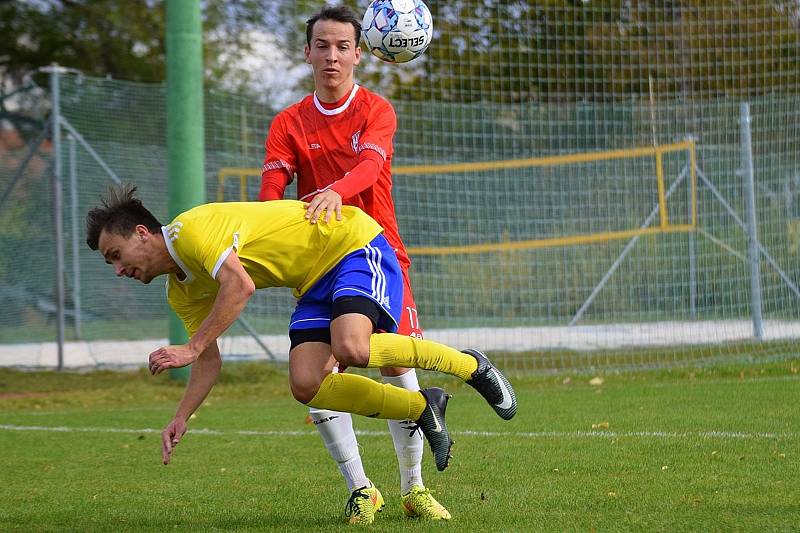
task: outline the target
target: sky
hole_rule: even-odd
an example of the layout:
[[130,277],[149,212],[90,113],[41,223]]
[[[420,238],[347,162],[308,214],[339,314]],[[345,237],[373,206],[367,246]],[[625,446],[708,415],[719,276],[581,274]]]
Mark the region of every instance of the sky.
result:
[[222,53],[218,61],[234,67],[227,78],[221,80],[222,89],[235,91],[241,88],[247,88],[249,93],[260,95],[259,101],[269,102],[274,106],[284,107],[298,100],[302,95],[297,86],[299,81],[311,73],[310,66],[301,61],[301,52],[297,51],[297,57],[288,56],[293,51],[282,48],[274,35],[264,31],[248,30],[247,40],[252,46],[252,53],[242,57]]

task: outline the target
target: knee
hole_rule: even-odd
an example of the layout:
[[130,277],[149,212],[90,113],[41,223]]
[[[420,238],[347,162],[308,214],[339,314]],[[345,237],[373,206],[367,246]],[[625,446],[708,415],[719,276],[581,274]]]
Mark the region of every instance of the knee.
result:
[[332,351],[335,358],[338,362],[347,366],[366,368],[370,359],[369,352],[369,341],[351,337],[344,339],[333,339],[332,344]]
[[320,383],[308,380],[298,380],[294,378],[290,380],[290,388],[294,398],[301,403],[308,404],[316,395],[319,389],[319,384]]

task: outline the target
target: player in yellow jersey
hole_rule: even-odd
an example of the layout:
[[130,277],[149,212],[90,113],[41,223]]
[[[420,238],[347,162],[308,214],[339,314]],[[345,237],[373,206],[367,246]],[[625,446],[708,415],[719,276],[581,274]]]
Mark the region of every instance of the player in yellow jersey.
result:
[[162,457],[165,465],[187,429],[186,422],[212,389],[222,364],[216,339],[236,320],[256,288],[291,287],[298,301],[290,322],[290,385],[293,396],[307,406],[379,418],[414,420],[430,444],[438,471],[448,467],[452,442],[444,418],[449,395],[439,388],[410,391],[354,374],[330,372],[336,362],[346,366],[380,368],[388,366],[430,369],[457,376],[475,388],[504,420],[512,418],[517,410],[513,387],[487,357],[476,350],[459,351],[439,343],[395,334],[403,296],[403,282],[400,267],[378,224],[356,207],[342,206],[341,218],[321,216],[314,225],[305,218],[307,204],[297,201],[206,204],[180,214],[170,224],[163,227],[135,196],[135,186],[112,188],[101,205],[87,214],[87,245],[99,251],[118,276],[132,277],[146,284],[162,274],[167,276],[167,300],[184,323],[191,337],[186,345],[163,346],[148,356],[151,374],[192,364],[191,376],[175,415],[162,433]]

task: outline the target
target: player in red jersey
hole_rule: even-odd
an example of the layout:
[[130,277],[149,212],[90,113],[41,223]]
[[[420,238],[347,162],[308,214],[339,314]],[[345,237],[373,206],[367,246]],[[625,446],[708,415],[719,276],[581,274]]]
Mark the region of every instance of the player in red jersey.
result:
[[[348,7],[325,7],[307,21],[306,62],[312,66],[315,92],[279,113],[273,120],[267,137],[260,195],[262,201],[282,199],[287,185],[297,176],[298,199],[308,202],[306,217],[313,223],[323,212],[327,221],[333,216],[340,218],[342,204],[359,206],[384,228],[384,235],[397,254],[404,276],[404,295],[402,319],[397,333],[422,338],[408,273],[410,260],[399,234],[392,195],[391,163],[396,122],[396,113],[389,102],[355,83],[353,70],[360,60],[360,22]],[[352,494],[345,510],[351,522],[371,523],[383,499],[364,472],[350,414],[312,409],[310,413],[331,455],[337,462]],[[450,513],[435,500],[423,483],[421,473],[422,437],[411,420],[388,421],[401,473],[401,504],[406,515],[431,519],[450,519]],[[403,388],[419,390],[415,369],[381,369],[384,381]],[[327,330],[321,330],[309,341],[330,342]]]

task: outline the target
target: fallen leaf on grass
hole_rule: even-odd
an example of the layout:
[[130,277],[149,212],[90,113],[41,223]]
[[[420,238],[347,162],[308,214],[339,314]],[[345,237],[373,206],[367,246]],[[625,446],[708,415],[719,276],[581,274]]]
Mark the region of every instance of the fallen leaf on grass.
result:
[[589,382],[590,385],[597,386],[602,385],[604,382],[603,378],[599,376],[595,376],[597,377],[592,378]]
[[610,426],[609,422],[605,421],[600,423],[595,424],[593,423],[591,427],[593,428],[591,429],[608,429]]

